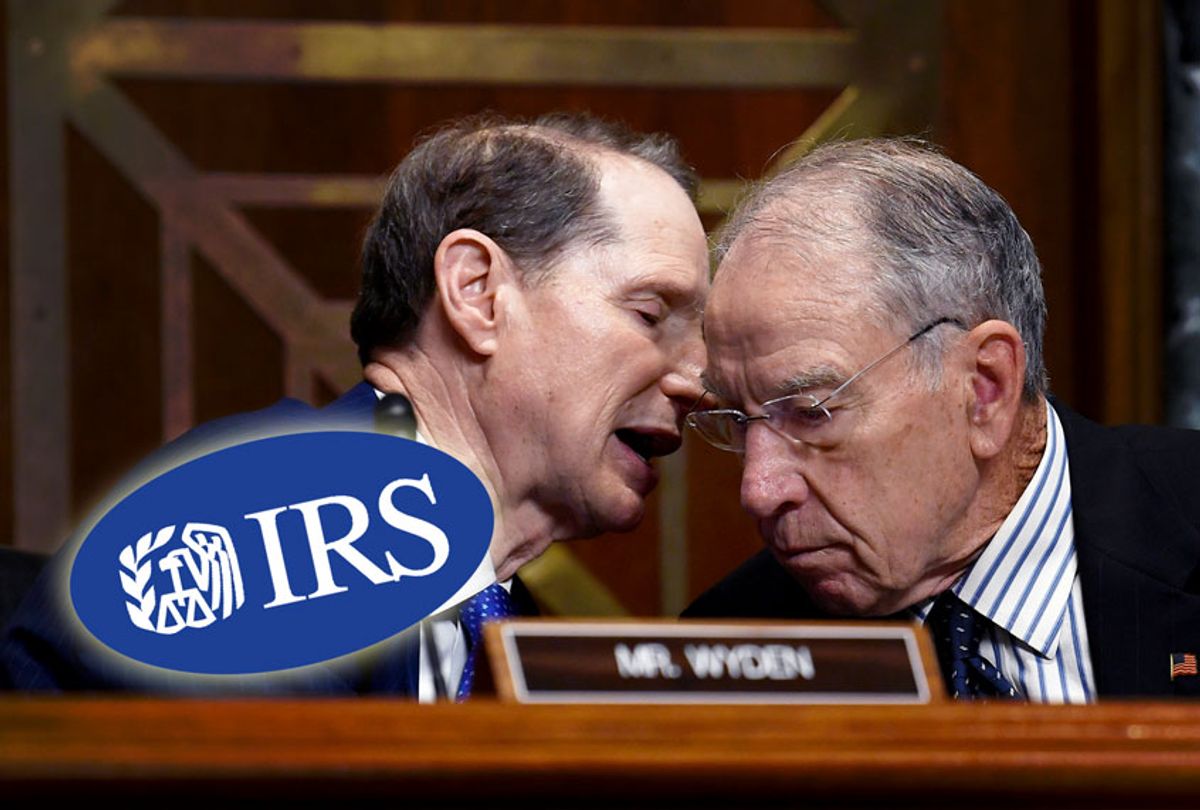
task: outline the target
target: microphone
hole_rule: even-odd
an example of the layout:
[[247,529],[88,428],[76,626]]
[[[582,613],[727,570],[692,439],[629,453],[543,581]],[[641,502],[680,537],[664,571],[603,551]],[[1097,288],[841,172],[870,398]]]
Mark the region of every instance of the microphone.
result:
[[412,440],[416,439],[416,419],[413,407],[409,399],[402,394],[390,393],[383,396],[376,404],[374,408],[374,421],[376,431]]

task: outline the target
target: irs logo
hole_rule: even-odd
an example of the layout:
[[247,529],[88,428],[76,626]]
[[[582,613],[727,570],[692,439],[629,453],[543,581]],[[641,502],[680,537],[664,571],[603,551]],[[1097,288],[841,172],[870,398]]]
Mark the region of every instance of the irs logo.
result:
[[[172,550],[154,560],[151,556],[171,542],[176,527],[172,525],[143,535],[136,543],[125,546],[118,556],[121,568],[119,575],[126,598],[125,606],[133,626],[158,634],[172,635],[186,628],[204,628],[220,618],[226,619],[245,602],[241,571],[232,539],[226,528],[215,524],[187,523],[180,538],[183,547]],[[158,584],[169,583],[170,588],[159,597],[151,580],[155,562],[163,575],[155,579]]]
[[82,630],[123,659],[170,670],[207,675],[239,675],[275,672],[331,660],[380,644],[443,608],[469,582],[487,556],[495,521],[490,495],[478,477],[457,459],[433,448],[392,436],[352,430],[286,434],[224,447],[162,471],[110,505],[83,528],[66,585]]

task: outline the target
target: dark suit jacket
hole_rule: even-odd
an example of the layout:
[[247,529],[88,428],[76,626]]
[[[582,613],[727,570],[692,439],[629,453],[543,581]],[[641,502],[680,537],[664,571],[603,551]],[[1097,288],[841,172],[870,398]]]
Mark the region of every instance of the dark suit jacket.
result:
[[[1173,653],[1200,653],[1200,432],[1139,426],[1107,428],[1086,420],[1055,400],[1054,406],[1063,424],[1069,460],[1077,558],[1096,688],[1100,696],[1200,696],[1200,677],[1169,678],[1169,656]],[[687,617],[827,618],[766,550],[753,557],[701,596],[683,613]]]
[[[128,669],[114,665],[112,656],[95,651],[94,642],[81,643],[72,619],[63,615],[56,587],[69,561],[59,554],[39,579],[0,638],[0,686],[28,690],[128,690],[193,694],[265,693],[270,694],[326,694],[383,693],[416,697],[418,689],[419,637],[412,629],[378,645],[369,652],[326,664],[307,667],[285,678],[226,678],[216,681],[164,675],[148,681],[135,678]],[[371,430],[376,399],[371,386],[363,382],[323,409],[317,410],[295,400],[284,400],[262,411],[237,415],[198,427],[140,465],[131,475],[135,479],[169,449],[176,464],[189,454],[206,451],[224,439],[242,441],[253,435],[332,426]],[[528,591],[514,579],[513,598],[518,611],[528,616],[538,612]]]

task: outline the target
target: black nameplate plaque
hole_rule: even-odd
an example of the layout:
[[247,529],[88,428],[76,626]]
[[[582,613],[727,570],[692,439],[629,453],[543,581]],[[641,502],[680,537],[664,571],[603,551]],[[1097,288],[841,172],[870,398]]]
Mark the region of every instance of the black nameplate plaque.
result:
[[516,620],[485,626],[485,637],[498,698],[521,703],[691,703],[922,704],[944,698],[931,644],[920,624],[847,622],[753,622]]

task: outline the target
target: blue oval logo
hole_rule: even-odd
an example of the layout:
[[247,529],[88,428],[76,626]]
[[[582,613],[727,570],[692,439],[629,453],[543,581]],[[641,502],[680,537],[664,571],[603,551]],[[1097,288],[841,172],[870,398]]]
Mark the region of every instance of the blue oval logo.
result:
[[168,669],[207,674],[254,674],[305,666],[359,651],[393,636],[437,610],[471,578],[488,551],[494,520],[490,499],[478,478],[458,460],[431,447],[388,435],[342,430],[277,436],[228,447],[190,461],[145,483],[107,512],[88,533],[74,556],[69,579],[70,599],[81,622],[104,645],[137,661]]

